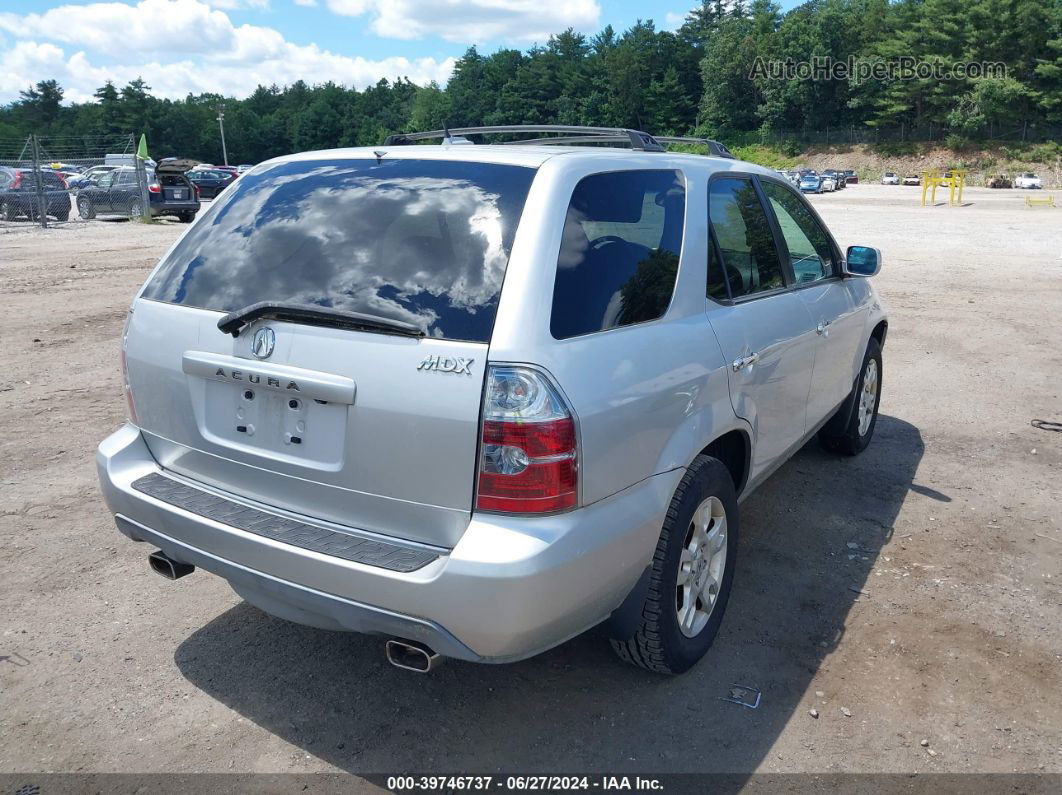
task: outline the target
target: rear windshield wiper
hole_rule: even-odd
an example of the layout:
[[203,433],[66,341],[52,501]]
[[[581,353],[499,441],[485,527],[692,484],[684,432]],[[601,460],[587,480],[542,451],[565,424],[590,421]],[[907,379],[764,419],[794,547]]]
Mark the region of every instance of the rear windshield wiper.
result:
[[259,318],[271,318],[315,325],[324,325],[414,337],[425,337],[425,331],[413,324],[376,315],[314,305],[268,301],[255,303],[225,315],[216,325],[223,332],[238,337],[243,328]]

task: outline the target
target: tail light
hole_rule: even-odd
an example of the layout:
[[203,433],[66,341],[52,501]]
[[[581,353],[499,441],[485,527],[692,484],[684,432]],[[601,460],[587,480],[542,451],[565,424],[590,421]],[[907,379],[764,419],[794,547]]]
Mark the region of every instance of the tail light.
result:
[[157,194],[161,193],[161,188],[158,182],[152,182],[148,187],[148,191],[151,193]]
[[193,183],[193,187],[197,196],[199,196],[201,192],[200,189],[199,185],[197,183]]
[[11,187],[14,189],[18,189],[21,187],[23,178],[23,172],[18,170],[15,174],[15,177]]
[[128,418],[132,424],[139,425],[138,418],[128,375],[127,356],[127,339],[129,328],[132,318],[132,310],[130,309],[126,319],[122,334],[121,343],[121,351],[120,356],[123,391],[126,399]]
[[490,365],[488,372],[481,427],[481,445],[476,506],[478,510],[522,514],[540,514],[562,511],[576,506],[578,499],[578,443],[573,415],[557,389],[544,374],[528,368]]

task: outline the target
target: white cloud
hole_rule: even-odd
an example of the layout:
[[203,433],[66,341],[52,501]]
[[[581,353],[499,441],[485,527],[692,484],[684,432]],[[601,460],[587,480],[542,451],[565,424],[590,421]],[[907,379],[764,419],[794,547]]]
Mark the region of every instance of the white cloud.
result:
[[581,30],[595,30],[600,17],[600,8],[596,0],[326,0],[328,8],[340,15],[356,17],[367,15],[371,17],[370,28],[380,36],[401,39],[414,39],[433,34],[457,43],[493,41],[545,41],[550,35],[571,27]]
[[671,12],[667,12],[665,15],[663,30],[675,31],[684,24],[686,16],[685,14],[678,14]]
[[421,85],[433,80],[444,84],[452,71],[453,59],[391,57],[378,60],[337,54],[313,45],[296,45],[272,28],[249,25],[235,26],[224,12],[212,8],[200,0],[143,0],[134,6],[114,2],[60,7],[38,14],[0,14],[0,31],[17,39],[13,45],[0,50],[0,103],[16,98],[19,91],[40,80],[54,78],[66,89],[66,100],[85,101],[108,79],[120,86],[141,75],[157,97],[182,98],[189,93],[212,92],[245,97],[259,84],[290,84],[300,79],[310,83],[330,81],[361,88],[383,78],[407,77]]
[[309,7],[313,7],[317,6],[317,0],[294,0],[295,4],[301,6]]

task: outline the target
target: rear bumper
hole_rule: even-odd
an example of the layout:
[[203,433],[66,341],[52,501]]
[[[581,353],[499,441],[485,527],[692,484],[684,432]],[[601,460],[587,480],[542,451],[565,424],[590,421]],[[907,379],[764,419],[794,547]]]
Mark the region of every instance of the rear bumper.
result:
[[387,635],[420,641],[447,656],[482,662],[507,662],[528,657],[563,642],[598,623],[618,607],[650,561],[669,500],[682,474],[681,470],[660,474],[599,502],[570,513],[531,519],[475,514],[457,545],[415,572],[400,572],[350,561],[247,532],[164,502],[132,488],[133,481],[160,470],[137,429],[127,425],[106,439],[96,452],[102,492],[121,532],[135,540],[150,541],[172,557],[225,577],[241,596],[266,611],[297,622],[326,628]]
[[168,215],[176,215],[191,212],[198,212],[200,205],[198,201],[188,202],[184,202],[167,201],[165,202],[153,202],[149,205],[153,216]]

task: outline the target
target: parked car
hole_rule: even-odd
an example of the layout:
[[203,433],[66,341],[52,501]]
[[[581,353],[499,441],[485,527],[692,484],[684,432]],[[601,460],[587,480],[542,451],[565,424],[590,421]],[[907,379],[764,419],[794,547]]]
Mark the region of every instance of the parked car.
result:
[[801,177],[798,187],[801,192],[805,192],[822,193],[824,188],[822,178],[814,174],[806,174]]
[[846,179],[844,173],[831,169],[823,171],[823,175],[828,176],[834,183],[837,190],[843,189],[846,185]]
[[784,173],[788,181],[795,187],[799,185],[800,174],[796,171],[789,170]]
[[655,672],[682,673],[704,655],[718,631],[731,591],[739,542],[739,502],[813,435],[838,454],[857,455],[872,441],[880,393],[887,318],[868,278],[881,267],[877,249],[853,246],[844,254],[807,200],[770,169],[720,158],[667,152],[649,134],[631,133],[637,150],[571,149],[561,158],[550,144],[405,146],[400,136],[380,146],[288,155],[244,176],[166,254],[133,301],[122,338],[121,361],[130,422],[102,442],[96,454],[103,494],[122,534],[158,547],[148,561],[170,580],[200,567],[226,578],[242,598],[272,614],[317,627],[381,634],[391,663],[424,672],[445,656],[496,663],[527,658],[603,622],[619,657]]
[[1042,189],[1042,182],[1040,177],[1030,172],[1026,172],[1018,176],[1014,179],[1014,187],[1021,189]]
[[881,184],[886,185],[900,185],[900,176],[894,172],[885,172],[881,179]]
[[37,180],[38,174],[41,182],[46,215],[61,221],[68,220],[70,212],[70,195],[63,177],[59,172],[46,168],[35,171],[30,168],[12,168],[0,166],[0,219],[12,221],[22,217],[34,221],[40,219],[40,198]]
[[[77,194],[76,203],[80,217],[90,220],[101,214],[117,214],[132,217],[141,215],[142,205],[141,186],[134,168],[120,167],[103,174],[91,184],[80,189]],[[159,161],[154,172],[147,172],[149,208],[152,217],[173,216],[186,223],[192,222],[200,205],[196,187],[186,178],[185,173],[192,165],[191,161],[170,158]]]
[[914,174],[903,177],[902,184],[906,186],[916,186],[921,185],[921,176],[917,174]]
[[987,186],[992,189],[1009,189],[1014,187],[1013,182],[1006,174],[1001,174],[993,177],[988,181]]
[[72,189],[78,189],[92,183],[105,173],[115,170],[119,166],[109,165],[96,165],[88,168],[79,174],[72,177],[67,178],[68,186]]
[[824,192],[833,192],[837,190],[837,183],[835,177],[825,173],[819,176],[821,191]]
[[237,173],[241,175],[254,167],[253,164],[241,164],[236,167]]
[[845,169],[843,172],[845,176],[847,184],[857,184],[859,181],[858,174],[854,170],[850,169]]
[[197,168],[188,172],[187,176],[197,188],[201,199],[213,199],[238,177],[235,173],[217,168],[205,169]]

